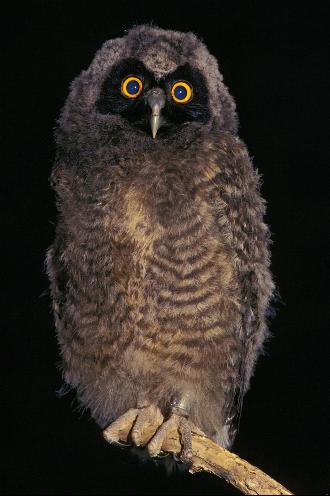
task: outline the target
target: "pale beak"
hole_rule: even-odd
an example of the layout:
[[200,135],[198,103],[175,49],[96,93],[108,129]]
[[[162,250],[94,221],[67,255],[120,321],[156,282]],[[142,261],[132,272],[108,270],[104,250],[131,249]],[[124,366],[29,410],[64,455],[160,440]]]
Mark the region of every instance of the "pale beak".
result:
[[155,138],[157,134],[158,129],[160,128],[164,121],[163,117],[161,113],[162,108],[165,106],[166,98],[164,91],[160,88],[154,88],[148,92],[146,99],[149,106],[151,110],[150,118],[150,122],[152,137]]
[[150,117],[150,123],[152,135],[153,138],[155,138],[158,130],[161,124],[161,120],[160,109],[158,112],[158,108],[155,108],[154,106],[152,113]]

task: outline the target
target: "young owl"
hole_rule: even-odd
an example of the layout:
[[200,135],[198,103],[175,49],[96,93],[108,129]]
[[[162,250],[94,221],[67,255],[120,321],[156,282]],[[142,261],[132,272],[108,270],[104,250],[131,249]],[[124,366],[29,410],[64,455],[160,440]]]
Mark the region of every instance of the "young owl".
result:
[[246,147],[238,137],[235,104],[222,80],[216,60],[195,35],[138,25],[122,38],[107,41],[97,53],[91,65],[75,79],[59,121],[56,135],[57,155],[51,179],[57,195],[59,214],[55,241],[48,253],[47,263],[65,382],[77,391],[79,400],[105,432],[108,441],[118,441],[121,424],[131,422],[131,441],[138,446],[144,425],[152,423],[157,431],[147,446],[151,455],[158,455],[168,429],[178,428],[186,455],[190,449],[191,422],[223,447],[230,447],[235,435],[236,419],[267,330],[266,315],[273,289],[269,263],[269,231],[263,220],[266,205],[259,192],[259,178],[251,163]]

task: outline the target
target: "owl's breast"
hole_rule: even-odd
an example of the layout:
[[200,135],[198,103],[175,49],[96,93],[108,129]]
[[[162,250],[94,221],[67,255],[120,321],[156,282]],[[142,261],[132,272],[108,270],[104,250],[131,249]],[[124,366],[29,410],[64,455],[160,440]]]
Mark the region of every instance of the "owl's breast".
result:
[[203,353],[196,354],[194,345],[211,346],[223,345],[230,335],[232,329],[235,325],[235,317],[239,304],[237,297],[233,257],[225,237],[216,226],[211,209],[207,202],[179,188],[168,191],[164,190],[141,192],[132,187],[125,198],[126,207],[125,226],[134,247],[131,252],[134,267],[139,267],[139,280],[135,279],[130,291],[130,301],[138,310],[136,322],[135,337],[138,343],[139,352],[145,351],[145,360],[167,360],[171,362],[176,355],[184,357],[184,363],[198,365],[203,358]]

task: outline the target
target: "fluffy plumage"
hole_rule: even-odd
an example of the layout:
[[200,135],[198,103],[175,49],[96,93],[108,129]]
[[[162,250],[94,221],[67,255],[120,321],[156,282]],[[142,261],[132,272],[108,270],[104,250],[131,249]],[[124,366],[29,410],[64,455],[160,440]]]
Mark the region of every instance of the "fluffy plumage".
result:
[[[76,389],[82,405],[89,409],[94,419],[103,427],[143,400],[156,403],[165,415],[173,398],[179,397],[189,405],[190,417],[204,432],[225,447],[231,446],[235,432],[235,419],[267,332],[266,315],[273,288],[269,265],[269,231],[263,220],[265,205],[259,193],[259,180],[244,145],[237,136],[237,121],[234,102],[223,82],[215,59],[196,36],[140,25],[129,31],[126,37],[107,41],[97,53],[90,67],[74,80],[57,128],[57,155],[52,178],[58,201],[59,216],[55,241],[48,253],[47,261],[65,382]],[[195,99],[184,110],[168,101],[164,110],[169,123],[154,141],[141,119],[143,100],[130,107],[116,91],[122,72],[130,74],[132,65],[144,75],[150,86],[166,85],[179,74],[181,79],[187,74],[195,78]]]

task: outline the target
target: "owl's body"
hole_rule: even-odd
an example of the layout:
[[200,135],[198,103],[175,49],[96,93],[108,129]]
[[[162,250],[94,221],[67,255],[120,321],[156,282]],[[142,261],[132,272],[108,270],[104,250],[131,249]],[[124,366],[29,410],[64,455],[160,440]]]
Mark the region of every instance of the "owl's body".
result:
[[[60,215],[55,242],[48,255],[48,265],[65,381],[77,390],[81,402],[103,428],[130,409],[143,404],[156,404],[165,416],[174,400],[187,407],[191,420],[207,434],[225,447],[231,446],[235,429],[235,417],[266,333],[265,316],[273,286],[269,270],[268,231],[263,221],[264,205],[259,193],[258,177],[251,164],[245,147],[236,136],[236,121],[233,102],[222,83],[214,59],[194,36],[142,26],[130,31],[128,37],[105,44],[90,68],[76,80],[61,119],[57,138],[58,154],[52,178],[58,195]],[[208,96],[201,119],[180,121],[174,131],[154,139],[121,111],[111,113],[111,99],[104,99],[105,85],[122,57],[132,65],[142,62],[145,71],[153,72],[155,85],[180,68],[190,55],[193,71],[208,71],[203,80]]]

